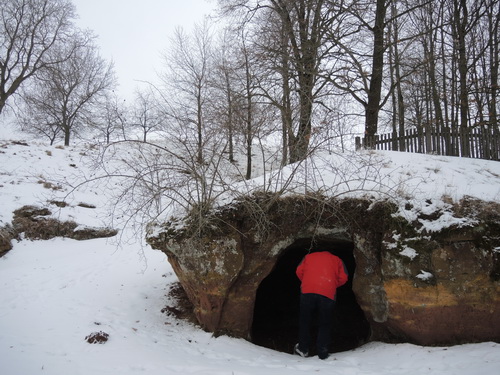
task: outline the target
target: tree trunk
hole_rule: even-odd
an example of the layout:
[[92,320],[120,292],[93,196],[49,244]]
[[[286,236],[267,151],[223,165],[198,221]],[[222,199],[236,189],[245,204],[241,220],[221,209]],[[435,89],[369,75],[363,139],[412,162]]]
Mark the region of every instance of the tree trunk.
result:
[[289,160],[289,154],[288,150],[290,137],[293,137],[292,116],[290,105],[290,94],[289,89],[288,82],[284,84],[283,101],[282,105],[280,109],[282,124],[282,158],[281,165],[284,166],[288,164]]
[[252,163],[252,141],[253,137],[252,120],[252,99],[250,75],[248,56],[249,55],[245,54],[246,74],[246,98],[247,102],[246,125],[246,154],[247,158],[246,175],[245,177],[248,181],[251,177]]
[[293,163],[302,160],[307,156],[311,132],[311,120],[314,97],[314,88],[317,77],[318,52],[326,31],[323,27],[324,18],[327,11],[323,0],[314,1],[298,0],[294,2],[289,2],[281,0],[270,0],[274,10],[280,16],[287,38],[282,38],[290,44],[293,64],[296,69],[297,80],[298,84],[299,118],[296,135],[288,133],[289,162]]
[[[499,84],[498,80],[499,72],[499,34],[500,12],[500,1],[495,1],[497,3],[487,8],[488,16],[490,40],[489,52],[490,56],[490,78],[491,94],[490,101],[488,106],[489,110],[489,123],[498,134],[497,96]],[[493,10],[494,5],[496,5],[496,11]]]
[[[396,90],[394,88],[391,93],[392,109],[392,114],[391,118],[392,126],[392,135],[393,133],[391,149],[397,152],[399,144],[396,137],[398,129],[398,111],[396,94]],[[396,30],[392,31],[392,27],[389,27],[388,35],[391,41],[389,47],[389,59],[390,75],[390,79],[391,87],[396,87],[395,66],[396,62],[395,57],[393,42],[395,39]]]
[[374,44],[372,60],[372,70],[369,88],[367,104],[365,110],[365,135],[372,138],[377,132],[380,106],[382,83],[385,47],[384,38],[385,18],[387,9],[386,2],[388,0],[376,0],[376,6],[375,23],[372,29],[374,40]]
[[226,69],[224,72],[226,81],[226,95],[228,110],[227,116],[228,118],[227,124],[228,134],[228,144],[229,160],[232,164],[235,161],[234,156],[234,149],[233,118],[233,104],[229,74]]
[[427,54],[428,58],[428,71],[430,87],[432,91],[432,98],[436,121],[436,130],[441,132],[444,127],[444,122],[439,89],[439,85],[436,78],[436,61],[435,46],[436,44],[435,31],[433,30],[435,23],[432,17],[434,7],[429,6],[429,29],[427,30],[428,34],[428,42],[426,45]]
[[281,166],[287,165],[289,161],[289,154],[288,150],[289,146],[289,136],[293,134],[292,112],[291,105],[291,92],[289,80],[290,79],[288,47],[289,43],[289,39],[285,29],[282,27],[281,34],[282,39],[281,44],[283,49],[282,53],[281,66],[280,70],[282,79],[282,101],[280,107],[280,111],[282,123],[282,157]]
[[397,22],[397,8],[394,2],[391,5],[391,16],[393,19],[393,29],[392,46],[393,65],[394,83],[395,87],[393,97],[393,109],[397,115],[394,115],[393,133],[399,133],[399,143],[396,139],[393,146],[395,150],[404,151],[406,150],[406,146],[403,137],[405,133],[405,108],[404,99],[401,82],[402,80],[400,68],[401,63],[400,58],[398,45],[399,37],[399,26]]
[[304,90],[300,89],[300,116],[297,133],[293,140],[289,145],[290,151],[290,164],[304,159],[307,155],[311,132],[311,125],[312,103],[311,99],[312,89],[305,88]]
[[64,144],[65,146],[69,146],[70,144],[70,127],[67,125],[65,125],[64,128]]
[[3,109],[5,106],[6,102],[6,98],[3,97],[3,95],[0,95],[0,116],[2,113]]
[[470,156],[469,145],[464,136],[468,127],[468,116],[469,108],[468,101],[467,78],[467,67],[466,44],[465,38],[467,33],[468,15],[467,0],[455,0],[454,16],[455,38],[457,42],[459,83],[459,95],[460,121],[459,125],[462,136],[461,137],[461,156]]
[[197,97],[197,133],[197,160],[199,164],[203,163],[203,127],[202,120],[203,122],[202,113],[202,97],[201,88],[198,88]]

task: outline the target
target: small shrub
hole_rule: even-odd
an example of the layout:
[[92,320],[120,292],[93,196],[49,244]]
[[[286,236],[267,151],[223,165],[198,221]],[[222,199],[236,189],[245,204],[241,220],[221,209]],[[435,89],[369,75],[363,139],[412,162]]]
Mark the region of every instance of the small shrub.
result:
[[11,240],[16,237],[16,236],[13,230],[14,229],[9,226],[5,226],[7,227],[0,227],[0,258],[13,248],[12,247]]
[[38,184],[42,184],[45,189],[53,190],[55,191],[62,190],[62,186],[55,184],[52,183],[44,180],[38,180]]
[[91,344],[103,344],[107,342],[109,338],[109,334],[106,333],[102,331],[98,331],[100,332],[94,332],[87,336],[85,338],[86,341]]
[[61,208],[64,208],[68,206],[68,204],[66,202],[62,201],[51,200],[50,202],[49,200],[49,203]]
[[197,324],[198,322],[194,313],[194,307],[187,295],[180,282],[176,282],[171,285],[168,295],[172,298],[172,305],[166,306],[160,311],[168,316],[172,316],[178,319],[185,320],[194,324]]

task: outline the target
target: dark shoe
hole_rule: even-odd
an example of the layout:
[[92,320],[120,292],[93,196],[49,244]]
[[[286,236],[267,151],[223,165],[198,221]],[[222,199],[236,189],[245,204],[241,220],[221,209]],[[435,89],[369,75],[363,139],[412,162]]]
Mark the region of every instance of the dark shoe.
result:
[[306,358],[307,356],[308,358],[308,351],[304,352],[299,349],[299,344],[296,344],[294,348],[294,353],[301,356],[302,357]]
[[329,357],[329,353],[327,352],[320,352],[319,351],[318,356],[321,360],[324,360],[328,358]]

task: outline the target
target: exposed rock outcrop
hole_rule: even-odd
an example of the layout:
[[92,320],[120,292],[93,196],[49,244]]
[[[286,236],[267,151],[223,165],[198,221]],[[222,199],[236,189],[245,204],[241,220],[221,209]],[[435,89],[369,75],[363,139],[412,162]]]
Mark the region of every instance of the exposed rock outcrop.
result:
[[[251,339],[255,302],[259,287],[286,252],[306,252],[309,246],[321,246],[335,249],[341,257],[355,257],[350,287],[370,327],[369,334],[363,339],[414,343],[428,345],[500,340],[500,208],[498,204],[466,200],[450,208],[452,214],[469,220],[436,232],[427,231],[421,216],[411,223],[396,214],[397,207],[387,202],[374,203],[358,199],[335,200],[317,196],[277,198],[273,196],[254,196],[205,215],[203,223],[188,218],[183,222],[174,221],[150,226],[147,239],[150,245],[166,254],[194,307],[198,321],[208,331]],[[436,212],[431,220],[438,220],[444,213]],[[297,294],[298,290],[288,291]]]
[[12,249],[11,241],[23,233],[26,238],[33,240],[45,240],[57,237],[65,237],[80,240],[84,240],[96,238],[105,238],[114,236],[118,233],[117,230],[110,228],[97,228],[81,226],[72,221],[60,221],[50,217],[51,212],[48,208],[35,206],[24,206],[14,212],[14,216],[12,224],[4,228],[0,228],[0,257]]
[[0,257],[1,257],[13,248],[11,242],[13,238],[14,238],[16,234],[11,226],[7,226],[3,228],[0,228]]
[[33,206],[24,206],[14,212],[13,227],[16,233],[24,233],[26,238],[33,240],[43,239],[44,240],[59,236],[79,240],[85,240],[95,238],[105,238],[117,235],[117,230],[110,228],[99,228],[80,226],[75,221],[60,221],[50,217],[51,212],[48,208]]

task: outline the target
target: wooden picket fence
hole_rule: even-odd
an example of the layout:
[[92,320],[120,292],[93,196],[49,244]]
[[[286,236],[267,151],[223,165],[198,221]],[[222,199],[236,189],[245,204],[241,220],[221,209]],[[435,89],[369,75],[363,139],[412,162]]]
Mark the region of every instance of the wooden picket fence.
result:
[[356,150],[364,148],[369,149],[401,151],[410,152],[431,154],[474,158],[500,161],[500,131],[491,127],[477,127],[459,130],[447,128],[440,131],[426,131],[413,129],[405,131],[402,135],[396,132],[368,137],[356,137]]

